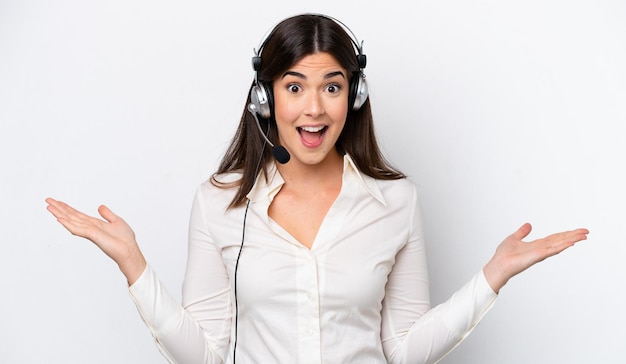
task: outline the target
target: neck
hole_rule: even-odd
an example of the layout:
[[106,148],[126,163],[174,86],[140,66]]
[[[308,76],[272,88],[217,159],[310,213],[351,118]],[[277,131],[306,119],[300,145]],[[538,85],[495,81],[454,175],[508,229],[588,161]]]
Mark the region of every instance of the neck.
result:
[[335,149],[322,162],[315,164],[306,164],[301,162],[294,158],[286,164],[277,164],[277,168],[287,185],[304,187],[309,186],[317,186],[337,183],[341,181],[341,177],[343,173],[343,157]]

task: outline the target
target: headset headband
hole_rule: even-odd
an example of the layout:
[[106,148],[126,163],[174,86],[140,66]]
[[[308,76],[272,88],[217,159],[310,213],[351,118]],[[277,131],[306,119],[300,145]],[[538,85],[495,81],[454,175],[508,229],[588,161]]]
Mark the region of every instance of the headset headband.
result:
[[[366,67],[367,59],[365,54],[363,54],[363,41],[359,41],[353,31],[343,22],[333,17],[318,13],[306,13],[300,15],[310,15],[322,17],[331,20],[342,27],[349,36],[350,40],[357,52],[357,61],[361,70],[362,70]],[[261,64],[261,53],[266,43],[273,33],[276,28],[282,21],[272,27],[266,34],[257,49],[253,48],[254,56],[252,60],[253,68],[255,72],[259,71]],[[255,81],[257,76],[255,75]]]

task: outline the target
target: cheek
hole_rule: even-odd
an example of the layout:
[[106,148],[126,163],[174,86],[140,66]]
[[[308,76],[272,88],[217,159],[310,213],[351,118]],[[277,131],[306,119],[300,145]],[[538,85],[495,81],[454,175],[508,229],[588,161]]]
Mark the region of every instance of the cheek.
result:
[[277,122],[279,123],[282,121],[289,122],[297,118],[300,110],[298,105],[287,97],[281,96],[280,94],[274,93],[274,112]]
[[344,124],[347,118],[348,110],[347,103],[347,99],[343,101],[341,97],[340,99],[334,100],[329,105],[325,110],[328,116],[333,120],[338,123]]

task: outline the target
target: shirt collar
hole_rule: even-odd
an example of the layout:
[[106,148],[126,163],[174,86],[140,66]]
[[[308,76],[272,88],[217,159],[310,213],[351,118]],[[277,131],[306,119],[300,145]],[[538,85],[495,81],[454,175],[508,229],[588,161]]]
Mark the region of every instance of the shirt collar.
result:
[[276,166],[276,162],[270,162],[267,167],[267,175],[263,174],[263,171],[259,171],[255,184],[247,195],[247,198],[253,202],[258,202],[264,199],[268,200],[269,203],[278,192],[284,183],[285,183]]
[[[253,187],[247,195],[247,198],[254,202],[258,202],[265,199],[268,203],[272,201],[275,196],[280,190],[283,184],[285,183],[283,178],[276,167],[276,162],[273,162],[268,165],[267,172],[267,180],[261,170]],[[378,186],[376,179],[361,173],[350,156],[346,153],[344,157],[343,180],[346,181],[348,176],[354,176],[367,191],[373,197],[386,207],[386,202]]]

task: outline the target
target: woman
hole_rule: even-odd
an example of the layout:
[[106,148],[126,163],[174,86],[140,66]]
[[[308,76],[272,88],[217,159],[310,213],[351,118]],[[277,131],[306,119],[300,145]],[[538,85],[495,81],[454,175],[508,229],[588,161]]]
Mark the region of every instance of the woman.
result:
[[164,356],[172,362],[185,363],[356,363],[434,363],[460,343],[486,313],[507,281],[532,265],[586,238],[586,228],[558,233],[529,243],[522,241],[532,230],[526,223],[500,244],[491,260],[444,304],[430,308],[425,248],[415,188],[402,173],[385,162],[375,138],[367,87],[362,71],[366,64],[359,42],[343,24],[325,15],[306,14],[286,19],[277,25],[260,47],[252,61],[257,75],[235,136],[216,174],[198,188],[190,219],[188,259],[181,306],[170,297],[144,259],[130,227],[103,205],[98,210],[105,221],[88,216],[61,202],[48,198],[49,210],[71,233],[91,240],[116,262],[128,281],[130,293]]

